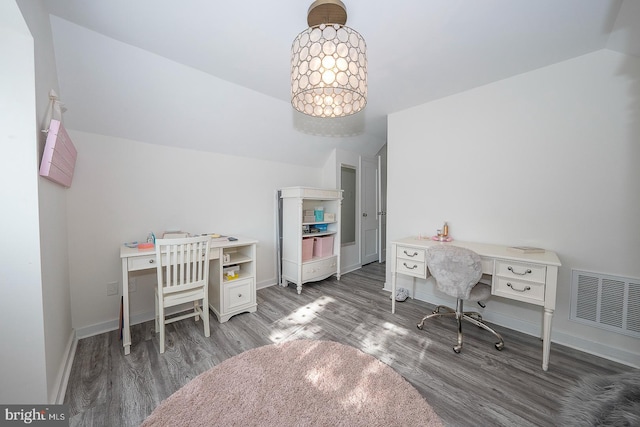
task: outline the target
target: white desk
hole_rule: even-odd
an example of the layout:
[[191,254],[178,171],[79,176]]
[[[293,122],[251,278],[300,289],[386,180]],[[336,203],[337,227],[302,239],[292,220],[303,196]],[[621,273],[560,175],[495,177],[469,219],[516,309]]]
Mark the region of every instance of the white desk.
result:
[[[543,306],[544,310],[542,330],[543,350],[542,369],[548,370],[552,319],[556,303],[556,292],[558,268],[561,264],[556,254],[550,251],[542,253],[519,253],[508,250],[508,246],[456,241],[446,243],[409,237],[391,242],[391,264],[392,296],[396,295],[396,283],[397,273],[417,278],[426,279],[429,275],[426,263],[426,251],[432,245],[451,245],[471,249],[481,256],[484,274],[492,275],[491,287],[493,295],[536,305]],[[392,313],[395,313],[395,298],[392,298]]]
[[[256,262],[255,250],[257,241],[249,238],[239,237],[237,241],[213,239],[210,244],[210,260],[214,262],[210,267],[209,290],[210,307],[221,323],[226,321],[233,315],[244,312],[255,312],[257,307],[256,298]],[[123,299],[123,312],[122,316],[123,328],[123,345],[125,355],[129,354],[131,343],[129,309],[129,271],[135,271],[156,269],[156,256],[155,249],[142,250],[135,248],[129,248],[123,245],[120,249],[120,255],[122,266],[123,287],[122,291]],[[227,265],[238,265],[240,273],[238,279],[226,280],[223,276],[223,268]],[[225,253],[229,258],[225,263],[224,258]]]

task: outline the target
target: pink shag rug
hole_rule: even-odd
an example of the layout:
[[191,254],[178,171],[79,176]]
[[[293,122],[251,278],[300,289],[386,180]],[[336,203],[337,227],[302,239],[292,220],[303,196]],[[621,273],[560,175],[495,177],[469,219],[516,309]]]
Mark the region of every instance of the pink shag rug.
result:
[[442,426],[440,419],[419,392],[389,366],[355,348],[330,341],[297,340],[253,349],[226,360],[195,378],[159,405],[144,422],[142,426],[297,426]]

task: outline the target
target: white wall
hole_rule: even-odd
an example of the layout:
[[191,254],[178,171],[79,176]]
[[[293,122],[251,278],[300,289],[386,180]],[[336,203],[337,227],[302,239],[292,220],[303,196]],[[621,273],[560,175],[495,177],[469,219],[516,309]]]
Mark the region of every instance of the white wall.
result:
[[[70,110],[66,113],[67,128],[151,143],[261,159],[320,168],[335,145],[353,151],[375,151],[383,143],[364,133],[353,134],[347,131],[358,124],[358,117],[337,119],[327,121],[302,115],[293,109],[288,99],[277,99],[102,35],[59,18],[51,16],[60,85]],[[287,76],[283,75],[285,95]]]
[[[39,177],[39,208],[43,302],[47,382],[49,401],[60,400],[63,396],[65,385],[63,372],[72,358],[70,354],[74,336],[71,324],[70,294],[68,264],[66,214],[66,188]],[[49,92],[52,88],[59,94],[55,60],[49,16],[40,1],[20,0],[18,4],[34,39],[35,59],[36,116],[37,129],[45,129],[49,126],[45,121],[49,107]],[[39,132],[37,137],[39,141],[38,160],[39,165],[47,134]]]
[[[454,239],[513,245],[534,245],[556,251],[562,263],[559,275],[557,308],[553,323],[552,340],[637,365],[640,358],[640,340],[569,321],[571,268],[638,278],[640,274],[640,166],[640,59],[607,50],[602,50],[393,114],[389,118],[388,164],[388,241],[420,233],[433,233],[447,220]],[[530,333],[539,333],[540,310],[506,303],[495,297],[484,314],[488,320],[505,323]],[[418,284],[417,297],[432,301],[436,300],[431,287],[422,282]]]
[[2,218],[1,231],[4,242],[0,249],[0,286],[4,294],[0,300],[0,323],[2,327],[2,350],[0,354],[0,402],[5,404],[31,402],[48,403],[41,275],[39,222],[38,214],[37,141],[36,133],[34,42],[15,2],[0,2],[0,52],[2,75],[0,79],[0,127],[2,134],[0,138],[3,154],[0,158],[0,199],[2,203]]
[[[116,328],[119,311],[119,297],[105,295],[108,282],[121,282],[119,247],[123,242],[143,240],[151,230],[159,236],[166,229],[180,229],[193,233],[218,233],[251,237],[259,240],[257,251],[257,277],[258,287],[276,284],[275,192],[279,188],[293,186],[322,186],[322,169],[156,145],[70,130],[70,134],[79,152],[73,185],[68,192],[68,223],[70,274],[72,298],[73,324],[80,337]],[[152,318],[154,309],[153,290],[155,274],[151,271],[136,278],[138,291],[131,294],[131,315],[134,323]]]

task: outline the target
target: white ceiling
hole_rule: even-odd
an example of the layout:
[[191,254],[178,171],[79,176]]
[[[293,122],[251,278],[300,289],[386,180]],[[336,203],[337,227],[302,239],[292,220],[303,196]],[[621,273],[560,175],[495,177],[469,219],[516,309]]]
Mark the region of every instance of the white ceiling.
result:
[[[50,13],[62,19],[52,19],[54,39],[62,99],[68,110],[65,116],[67,127],[142,141],[162,138],[162,123],[155,123],[158,138],[148,135],[133,122],[127,125],[108,124],[102,103],[109,96],[88,90],[88,85],[125,86],[124,93],[111,108],[148,108],[139,103],[141,83],[134,72],[126,76],[112,70],[98,77],[80,76],[80,61],[100,61],[97,55],[107,58],[119,49],[135,47],[250,90],[246,95],[251,98],[253,91],[281,101],[294,134],[284,139],[308,139],[307,150],[314,156],[336,146],[373,155],[386,141],[386,116],[391,113],[515,75],[604,48],[640,57],[640,0],[344,0],[348,13],[347,25],[361,33],[367,42],[369,97],[365,111],[347,119],[311,119],[289,111],[290,42],[306,25],[306,12],[313,0],[243,1],[179,0],[43,0]],[[241,154],[241,150],[255,152],[258,157],[269,157],[262,140],[254,146],[213,148],[218,151]],[[302,163],[314,163],[302,154],[285,144],[280,150],[283,156],[290,155]],[[224,99],[216,98],[215,103],[225,103]],[[122,63],[125,70],[132,64]]]

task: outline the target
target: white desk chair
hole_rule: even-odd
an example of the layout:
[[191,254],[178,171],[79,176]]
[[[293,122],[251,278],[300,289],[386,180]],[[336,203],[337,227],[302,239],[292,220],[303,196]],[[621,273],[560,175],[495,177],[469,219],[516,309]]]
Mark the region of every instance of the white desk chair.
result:
[[[198,236],[200,237],[184,238],[157,239],[155,243],[156,251],[157,278],[158,282],[156,290],[156,332],[160,332],[160,353],[164,353],[165,347],[165,324],[191,317],[195,317],[196,322],[201,316],[204,326],[204,333],[205,337],[210,337],[208,292],[210,236]],[[194,305],[193,312],[170,318],[165,318],[165,309],[174,306],[192,301]]]
[[462,320],[467,321],[494,334],[500,340],[495,345],[496,349],[500,350],[504,349],[504,341],[499,334],[483,322],[480,314],[475,312],[463,312],[463,301],[479,302],[483,308],[482,302],[488,299],[491,294],[491,286],[479,282],[482,276],[482,267],[480,255],[471,250],[460,247],[446,245],[448,246],[433,246],[429,248],[426,254],[427,265],[432,275],[435,279],[439,290],[457,299],[457,305],[455,310],[445,306],[437,306],[433,312],[422,319],[417,325],[418,329],[423,329],[425,320],[435,317],[445,316],[457,318],[458,334],[457,345],[452,348],[456,353],[460,353],[463,339],[462,330]]

